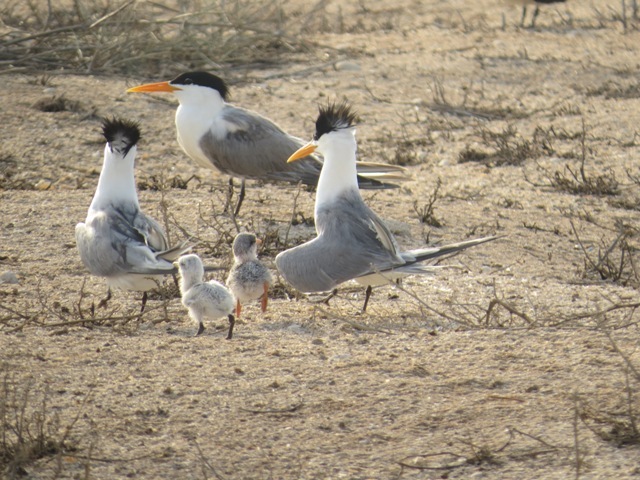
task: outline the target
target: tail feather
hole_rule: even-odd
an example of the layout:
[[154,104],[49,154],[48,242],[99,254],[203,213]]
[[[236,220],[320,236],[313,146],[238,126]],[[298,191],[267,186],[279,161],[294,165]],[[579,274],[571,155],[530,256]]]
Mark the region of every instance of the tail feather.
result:
[[156,257],[172,262],[178,258],[185,253],[189,252],[192,248],[188,241],[186,241],[158,253]]
[[394,183],[389,183],[372,178],[370,178],[363,176],[359,175],[357,176],[358,184],[359,188],[368,190],[385,189],[389,189],[398,188],[400,186]]
[[501,238],[501,236],[490,236],[451,244],[439,247],[433,247],[421,249],[418,249],[407,252],[415,258],[408,260],[408,264],[416,263],[446,255],[455,253],[462,250],[485,243]]
[[365,189],[378,189],[399,188],[397,184],[391,182],[407,181],[410,177],[406,168],[397,165],[393,165],[369,162],[359,162],[356,163],[359,187]]
[[381,163],[357,161],[356,164],[357,170],[360,175],[365,175],[388,174],[398,175],[404,178],[408,178],[409,176],[408,170],[404,167],[398,165],[394,165]]

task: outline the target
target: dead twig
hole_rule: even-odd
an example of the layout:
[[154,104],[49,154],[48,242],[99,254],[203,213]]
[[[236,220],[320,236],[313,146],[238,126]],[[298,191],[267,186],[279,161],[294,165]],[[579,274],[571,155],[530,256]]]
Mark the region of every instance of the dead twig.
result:
[[489,325],[491,317],[491,314],[495,307],[498,306],[502,307],[510,313],[517,316],[521,318],[529,325],[534,325],[535,321],[525,314],[526,313],[521,312],[511,305],[497,298],[493,298],[489,303],[486,311],[485,320],[485,324]]
[[292,213],[290,221],[286,228],[284,242],[283,247],[284,249],[288,248],[288,239],[291,228],[296,218],[297,214],[296,212],[297,208],[297,202],[299,197],[302,190],[302,184],[303,183],[299,182],[297,188],[296,193],[293,200]]
[[257,414],[273,414],[292,413],[297,411],[302,408],[305,402],[300,402],[291,406],[282,408],[266,409],[250,409],[242,407],[239,407],[240,410],[250,413]]
[[[205,456],[198,442],[194,440],[194,443],[198,452],[200,459],[205,467],[219,480],[223,480],[226,478],[220,474],[217,469],[213,467],[209,461]],[[206,473],[205,476],[206,479]]]
[[318,306],[314,306],[314,316],[316,311],[324,315],[338,320],[347,324],[356,330],[383,333],[393,335],[394,332],[380,328],[372,327],[366,325],[358,322],[353,321],[344,317],[328,311]]
[[602,329],[603,332],[611,344],[614,349],[620,356],[623,359],[626,366],[634,375],[636,379],[640,381],[640,372],[632,362],[628,355],[625,354],[619,347],[617,343],[612,336],[610,331]]
[[[462,455],[451,452],[438,452],[440,453],[413,455],[407,457],[397,462],[401,467],[419,470],[451,470],[462,466],[467,465],[467,456]],[[438,459],[442,458],[442,464],[431,465],[423,464],[418,464],[417,460],[424,459],[428,461],[432,459]],[[411,459],[417,463],[407,463]]]

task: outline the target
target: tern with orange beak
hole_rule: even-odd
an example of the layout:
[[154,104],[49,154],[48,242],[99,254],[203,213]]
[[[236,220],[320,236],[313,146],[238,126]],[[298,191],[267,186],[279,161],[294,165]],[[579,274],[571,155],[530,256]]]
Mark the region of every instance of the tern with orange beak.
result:
[[[314,155],[309,155],[295,164],[288,164],[285,160],[303,144],[302,140],[288,134],[272,121],[252,111],[229,104],[229,87],[220,77],[206,72],[187,72],[170,81],[148,84],[130,88],[126,92],[161,92],[174,93],[179,103],[175,118],[178,142],[187,155],[201,167],[214,168],[232,177],[240,178],[242,183],[235,211],[237,215],[244,198],[246,179],[299,183],[313,186],[317,184],[322,166],[321,159]],[[398,186],[388,182],[406,179],[406,171],[402,167],[384,164],[360,162],[358,166],[358,182],[361,188],[374,189],[394,188]]]
[[347,103],[321,106],[317,119],[314,140],[301,148],[289,158],[287,162],[294,162],[311,154],[317,150],[324,156],[324,162],[317,188],[314,213],[317,236],[312,240],[276,255],[276,266],[286,281],[299,291],[307,293],[331,291],[348,280],[354,280],[367,287],[363,312],[367,308],[372,286],[387,284],[406,275],[433,273],[434,267],[422,265],[424,261],[452,253],[490,241],[497,237],[486,237],[443,246],[401,251],[394,237],[380,217],[365,204],[358,189],[356,171],[355,113]]

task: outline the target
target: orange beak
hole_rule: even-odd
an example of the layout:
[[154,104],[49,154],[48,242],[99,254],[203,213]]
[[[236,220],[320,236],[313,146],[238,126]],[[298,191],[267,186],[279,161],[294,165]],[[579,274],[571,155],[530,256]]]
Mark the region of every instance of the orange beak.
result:
[[317,146],[313,141],[304,146],[299,149],[288,158],[287,164],[305,157],[311,154],[316,150]]
[[127,93],[156,92],[171,92],[176,91],[181,89],[172,85],[167,81],[155,83],[146,84],[134,87],[127,90]]
[[260,238],[256,238],[256,243],[258,246],[262,244],[263,242]]

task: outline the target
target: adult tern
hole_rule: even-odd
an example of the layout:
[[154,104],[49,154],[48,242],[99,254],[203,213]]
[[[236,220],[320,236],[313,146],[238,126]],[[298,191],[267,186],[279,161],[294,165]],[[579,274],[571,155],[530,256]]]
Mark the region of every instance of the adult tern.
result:
[[134,174],[134,166],[140,132],[138,123],[115,118],[103,121],[102,132],[106,140],[103,165],[95,194],[90,205],[85,222],[76,224],[75,235],[78,249],[83,263],[93,275],[105,278],[109,289],[107,297],[100,304],[105,304],[111,296],[111,287],[143,292],[141,312],[146,307],[147,291],[156,287],[162,276],[176,272],[172,262],[191,248],[184,243],[170,247],[162,227],[153,219],[142,212],[139,205]]
[[235,321],[233,314],[235,300],[232,293],[222,284],[214,280],[204,283],[204,268],[201,260],[196,254],[188,254],[180,257],[175,263],[179,270],[180,278],[179,283],[183,306],[187,308],[190,316],[198,325],[196,336],[200,335],[204,330],[203,319],[210,319],[214,320],[218,318],[227,317],[229,322],[228,339],[232,338]]
[[444,246],[401,251],[394,237],[380,217],[365,204],[360,194],[356,180],[356,166],[355,114],[347,102],[321,107],[316,123],[316,130],[313,141],[301,148],[289,158],[287,162],[294,162],[317,150],[324,156],[324,163],[317,187],[314,216],[317,235],[315,239],[276,255],[276,266],[287,282],[304,293],[331,291],[344,282],[353,279],[367,287],[363,312],[366,308],[373,287],[410,274],[423,274],[433,272],[433,268],[420,264],[426,260],[455,252],[492,240],[497,237],[485,237]]
[[236,310],[236,317],[240,318],[241,310],[241,302],[251,301],[260,298],[262,312],[265,312],[267,308],[269,286],[273,283],[273,278],[271,273],[267,267],[257,258],[257,247],[261,242],[254,234],[246,233],[240,233],[235,238],[233,244],[234,264],[229,273],[226,283],[237,299]]
[[[241,179],[242,183],[235,211],[237,215],[245,195],[245,179],[252,179],[298,183],[316,186],[322,166],[321,160],[316,155],[308,155],[295,164],[286,163],[286,159],[304,144],[303,140],[290,135],[269,119],[255,112],[227,103],[229,99],[229,88],[223,79],[210,73],[195,71],[181,74],[172,80],[138,86],[128,89],[127,92],[169,92],[175,95],[179,103],[175,118],[178,142],[187,155],[201,167],[217,169],[223,173]],[[405,169],[398,166],[376,163],[358,162],[358,183],[360,188],[371,189],[394,188],[398,186],[387,182],[406,179]]]

